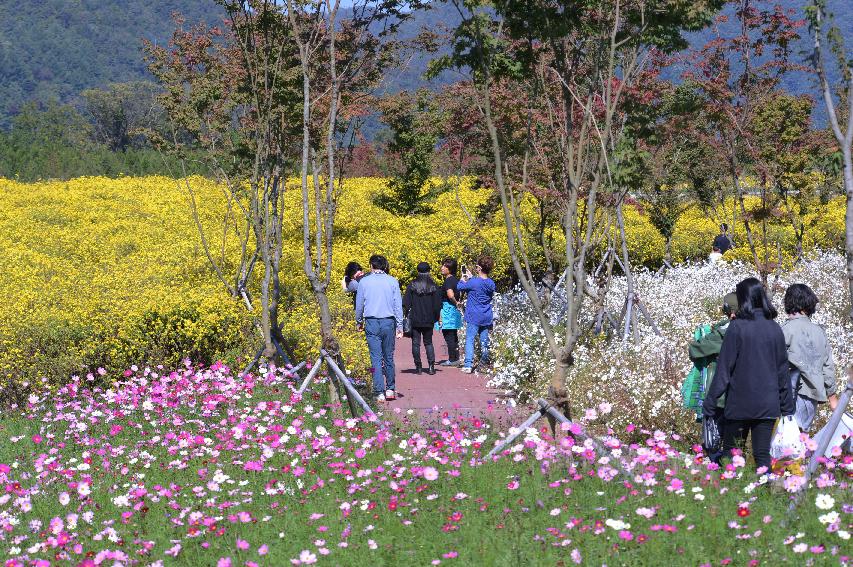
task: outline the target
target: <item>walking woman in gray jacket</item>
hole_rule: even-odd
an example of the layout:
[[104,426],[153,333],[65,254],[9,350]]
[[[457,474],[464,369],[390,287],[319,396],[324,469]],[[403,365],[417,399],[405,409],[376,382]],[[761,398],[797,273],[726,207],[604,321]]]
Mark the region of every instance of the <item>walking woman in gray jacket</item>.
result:
[[808,431],[811,427],[819,403],[829,402],[830,408],[834,410],[838,402],[836,394],[837,384],[833,355],[823,328],[812,321],[811,317],[815,312],[818,300],[811,288],[804,284],[793,284],[785,291],[784,306],[789,319],[782,324],[791,370],[791,380],[796,405],[795,416],[801,431]]
[[781,416],[794,414],[794,406],[789,375],[789,366],[784,336],[779,325],[774,320],[777,314],[760,281],[754,278],[747,278],[739,283],[736,288],[739,310],[737,317],[728,327],[718,360],[716,372],[703,404],[703,414],[710,419],[715,414],[718,398],[725,393],[726,401],[724,412],[725,424],[723,428],[723,456],[731,456],[731,450],[751,436],[753,455],[759,470],[769,471],[771,465],[770,446],[775,420]]

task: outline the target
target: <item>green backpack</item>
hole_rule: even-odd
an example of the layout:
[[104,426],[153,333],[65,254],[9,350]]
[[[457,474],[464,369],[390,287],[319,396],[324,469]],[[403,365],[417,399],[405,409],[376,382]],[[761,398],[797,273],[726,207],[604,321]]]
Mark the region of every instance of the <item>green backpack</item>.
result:
[[[699,367],[695,362],[692,368],[686,377],[681,388],[682,404],[685,409],[693,411],[697,414],[697,419],[701,419],[702,415],[702,406],[704,399],[707,370],[706,366]],[[698,326],[694,332],[694,340],[698,341],[711,332],[711,327],[708,323]]]

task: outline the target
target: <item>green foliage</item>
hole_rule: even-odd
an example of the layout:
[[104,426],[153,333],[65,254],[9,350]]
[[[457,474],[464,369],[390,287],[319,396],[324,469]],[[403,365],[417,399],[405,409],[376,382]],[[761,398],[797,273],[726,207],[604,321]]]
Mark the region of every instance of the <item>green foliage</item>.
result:
[[[175,159],[163,156],[157,151],[138,141],[136,147],[129,147],[124,151],[112,151],[108,146],[96,142],[92,139],[93,127],[73,106],[51,102],[44,105],[33,103],[26,104],[13,121],[9,132],[0,132],[0,177],[31,181],[41,179],[68,179],[82,176],[101,175],[112,177],[123,175],[138,176],[156,174],[175,176],[184,174]],[[188,172],[195,173],[201,169],[192,162]]]
[[424,191],[432,174],[432,161],[441,131],[443,121],[439,108],[430,92],[422,90],[412,95],[405,92],[385,98],[381,104],[383,122],[391,129],[391,137],[386,150],[399,158],[400,166],[397,173],[389,181],[390,194],[377,195],[376,204],[382,208],[400,215],[432,214],[433,210],[429,203],[434,196],[432,191]]
[[141,52],[143,38],[164,44],[172,28],[171,13],[180,11],[189,22],[221,23],[224,13],[211,0],[52,0],[32,1],[0,0],[0,110],[0,127],[8,127],[12,118],[29,100],[72,102],[82,90],[115,82],[143,80],[148,78]]

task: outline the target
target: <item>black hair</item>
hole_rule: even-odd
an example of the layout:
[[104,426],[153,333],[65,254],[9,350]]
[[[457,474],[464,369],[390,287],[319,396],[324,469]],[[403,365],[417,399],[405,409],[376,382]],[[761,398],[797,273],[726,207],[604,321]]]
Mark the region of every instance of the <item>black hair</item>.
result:
[[728,230],[728,226],[727,223],[721,223],[720,228],[723,233],[724,233]]
[[387,273],[389,269],[389,265],[388,261],[384,256],[375,254],[370,257],[369,262],[372,268],[376,270],[380,270]]
[[752,320],[757,312],[761,312],[765,318],[774,319],[777,317],[778,313],[767,295],[765,288],[759,280],[753,277],[745,279],[737,284],[736,291],[739,307],[738,318]]
[[819,302],[817,297],[811,288],[804,284],[796,283],[787,288],[784,298],[784,309],[787,314],[803,313],[809,317],[813,315]]
[[347,265],[344,273],[345,275],[345,281],[347,284],[352,280],[356,273],[363,270],[362,266],[358,262],[354,261],[350,261]]
[[458,270],[458,264],[455,258],[447,258],[443,260],[442,265],[447,268],[451,275],[455,276]]
[[438,291],[438,286],[428,272],[419,272],[410,285],[413,291],[418,295],[428,295]]

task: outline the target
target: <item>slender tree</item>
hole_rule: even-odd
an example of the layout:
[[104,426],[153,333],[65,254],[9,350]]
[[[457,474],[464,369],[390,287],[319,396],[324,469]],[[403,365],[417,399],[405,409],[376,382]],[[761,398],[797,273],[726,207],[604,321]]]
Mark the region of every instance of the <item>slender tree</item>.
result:
[[[811,58],[811,62],[818,75],[820,95],[826,106],[830,126],[842,157],[843,183],[846,195],[845,242],[848,282],[848,295],[851,306],[850,317],[853,321],[853,58],[848,53],[839,29],[833,24],[831,15],[827,11],[826,0],[813,0],[806,9],[814,39],[814,47]],[[828,78],[826,58],[832,56],[838,69],[840,78],[836,86],[831,85]]]
[[[491,143],[495,185],[500,195],[511,261],[515,272],[538,317],[556,364],[549,388],[552,402],[568,411],[567,376],[574,359],[575,348],[585,329],[581,318],[588,289],[588,265],[612,217],[604,211],[622,201],[618,190],[614,196],[611,182],[614,151],[621,140],[625,119],[622,105],[626,91],[642,71],[651,49],[670,50],[686,46],[680,31],[705,26],[718,2],[620,0],[495,2],[488,4],[467,0],[454,2],[463,20],[454,33],[453,54],[439,60],[434,68],[450,67],[470,70],[477,92],[476,100]],[[564,252],[568,274],[568,306],[565,316],[556,325],[545,310],[534,280],[530,256],[520,228],[522,224],[517,188],[528,186],[533,171],[541,172],[539,179],[559,205],[559,216],[566,243]],[[506,161],[508,141],[497,128],[494,107],[497,88],[504,83],[520,86],[526,93],[527,108],[522,157],[518,162]]]

